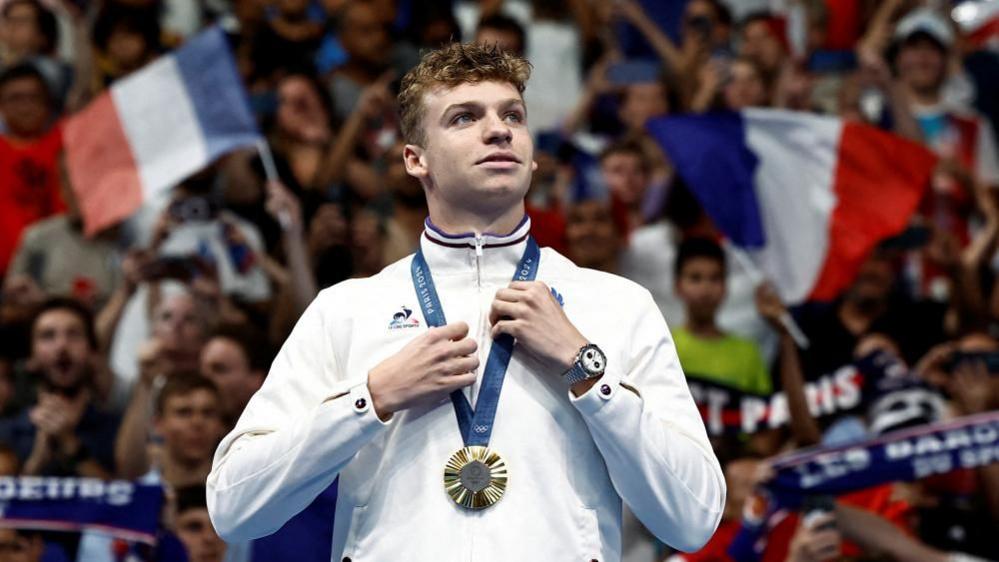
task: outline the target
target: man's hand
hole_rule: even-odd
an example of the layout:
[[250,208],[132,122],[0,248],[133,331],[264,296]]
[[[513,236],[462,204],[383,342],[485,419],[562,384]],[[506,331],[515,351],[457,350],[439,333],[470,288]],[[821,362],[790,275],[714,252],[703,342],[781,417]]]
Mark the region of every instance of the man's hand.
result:
[[475,340],[467,337],[469,328],[463,321],[440,327],[435,327],[410,342],[398,352],[380,363],[369,372],[368,386],[376,414],[383,420],[389,419],[394,412],[410,408],[417,405],[436,402],[446,397],[453,391],[475,383],[479,361],[476,355],[477,347]]
[[840,554],[841,535],[837,528],[830,524],[835,522],[835,515],[830,513],[819,516],[812,521],[810,526],[802,522],[799,526],[790,543],[788,562],[823,562],[837,558]]
[[773,329],[782,334],[786,333],[786,328],[783,323],[782,318],[787,312],[786,307],[777,294],[774,288],[768,283],[763,283],[757,287],[755,294],[755,302],[757,310],[761,317],[770,324]]
[[571,368],[580,349],[588,342],[569,320],[548,287],[540,281],[514,281],[508,287],[497,292],[490,311],[489,320],[492,326],[492,338],[504,333],[512,336],[529,352],[550,365],[553,371],[560,375]]

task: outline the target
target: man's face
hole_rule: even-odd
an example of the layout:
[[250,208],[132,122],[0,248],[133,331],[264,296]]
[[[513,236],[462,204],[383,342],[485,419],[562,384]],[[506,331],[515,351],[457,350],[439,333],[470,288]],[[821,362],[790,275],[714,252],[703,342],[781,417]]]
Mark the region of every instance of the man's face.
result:
[[33,138],[41,135],[46,129],[50,116],[50,108],[45,84],[35,77],[25,77],[9,81],[0,90],[0,113],[11,132],[16,136],[24,138]]
[[638,154],[625,152],[608,154],[601,163],[601,172],[609,190],[622,202],[629,207],[640,205],[648,185],[648,174],[643,165],[642,156]]
[[533,160],[533,141],[527,127],[526,108],[521,95],[513,85],[500,82],[463,83],[451,89],[438,88],[426,94],[423,126],[425,133],[425,146],[407,145],[404,153],[408,172],[422,181],[427,188],[428,200],[449,208],[491,216],[522,201],[530,184],[531,175],[536,166]]
[[206,508],[192,508],[179,513],[176,517],[176,528],[177,536],[185,546],[190,562],[222,562],[226,551],[226,544],[216,533],[212,525]]
[[897,55],[897,67],[900,80],[909,87],[918,92],[932,92],[936,90],[942,85],[945,71],[946,59],[939,46],[927,36],[910,40],[903,43]]
[[580,267],[601,268],[614,259],[619,249],[619,238],[612,217],[609,206],[601,201],[589,200],[572,205],[567,215],[566,234],[569,256]]
[[350,57],[361,64],[379,68],[386,63],[389,52],[389,39],[382,19],[372,6],[361,3],[349,5],[345,10],[344,15],[345,20],[340,38],[342,45]]
[[666,114],[669,110],[665,89],[660,82],[647,82],[628,85],[625,89],[619,111],[619,120],[630,130],[643,130],[646,122],[651,118]]
[[894,267],[889,259],[872,256],[863,263],[847,295],[849,299],[862,308],[867,309],[874,308],[887,301],[892,288],[895,276]]
[[19,3],[9,8],[7,15],[0,20],[0,42],[16,56],[26,56],[39,53],[44,44],[44,39],[37,25],[37,18],[36,7],[26,3]]
[[213,381],[220,391],[224,414],[232,420],[239,416],[251,397],[260,387],[263,381],[263,373],[251,370],[248,358],[240,345],[230,339],[222,337],[214,337],[203,347],[200,360],[202,374]]
[[769,71],[774,71],[778,69],[783,57],[782,47],[767,23],[761,20],[754,20],[746,25],[743,30],[740,51],[740,55],[756,60],[761,66]]
[[723,92],[726,107],[731,110],[740,110],[745,108],[763,105],[766,100],[766,91],[761,77],[754,66],[745,61],[735,61],[731,64],[729,81],[725,86]]
[[726,292],[725,281],[725,274],[722,264],[715,259],[706,257],[696,257],[689,260],[683,265],[676,282],[677,293],[686,305],[689,317],[696,320],[705,321],[712,319],[725,297]]
[[198,311],[195,299],[187,293],[178,293],[164,296],[154,311],[152,326],[153,335],[161,341],[164,349],[179,367],[196,366],[198,356],[205,334],[203,321]]
[[163,437],[166,449],[172,457],[187,464],[195,464],[210,460],[224,430],[218,400],[214,393],[206,389],[198,389],[189,393],[174,395],[167,398],[156,424],[157,430]]
[[41,314],[34,324],[32,332],[32,351],[31,360],[49,383],[58,388],[72,388],[78,386],[89,374],[91,355],[92,351],[88,341],[86,327],[79,316],[65,309],[53,309]]
[[29,537],[18,534],[14,529],[4,528],[0,528],[0,562],[36,562],[40,561],[44,549],[44,545],[39,535]]

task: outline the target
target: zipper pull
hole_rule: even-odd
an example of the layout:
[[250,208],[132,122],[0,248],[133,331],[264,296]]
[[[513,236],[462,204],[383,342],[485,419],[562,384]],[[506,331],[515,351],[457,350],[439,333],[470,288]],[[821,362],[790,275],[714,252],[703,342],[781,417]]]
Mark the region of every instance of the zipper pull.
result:
[[475,235],[475,252],[477,257],[480,258],[483,256],[482,245],[482,237],[479,235]]

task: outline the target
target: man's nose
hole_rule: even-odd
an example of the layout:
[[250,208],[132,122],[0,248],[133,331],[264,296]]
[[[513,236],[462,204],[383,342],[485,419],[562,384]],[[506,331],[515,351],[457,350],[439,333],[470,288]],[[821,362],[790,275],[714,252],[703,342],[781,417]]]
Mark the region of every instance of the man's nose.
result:
[[489,112],[482,120],[484,127],[484,139],[487,144],[504,144],[512,141],[512,129],[497,113]]

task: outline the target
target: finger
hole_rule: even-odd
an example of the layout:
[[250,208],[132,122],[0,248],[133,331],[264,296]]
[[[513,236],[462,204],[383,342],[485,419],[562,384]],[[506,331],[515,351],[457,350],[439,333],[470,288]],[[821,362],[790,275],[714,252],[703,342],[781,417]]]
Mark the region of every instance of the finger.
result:
[[489,315],[489,320],[490,324],[495,324],[503,319],[514,319],[523,318],[529,310],[524,304],[497,300],[492,303]]
[[510,320],[500,320],[492,325],[491,335],[494,339],[501,334],[506,334],[517,338],[521,332],[523,327],[523,321],[512,319]]
[[504,288],[498,290],[495,296],[495,300],[500,300],[508,302],[520,302],[526,295],[525,289]]
[[534,280],[536,281],[512,281],[508,287],[512,289],[517,289],[527,291],[542,289],[546,292],[549,290],[543,282]]
[[446,340],[457,340],[465,338],[469,331],[469,327],[467,323],[458,321],[460,322],[450,323],[444,326],[433,328],[428,332],[434,336],[434,337]]
[[450,359],[443,364],[443,372],[445,378],[468,373],[476,373],[479,366],[479,359],[475,356],[465,356]]
[[441,386],[441,390],[448,392],[469,386],[475,383],[477,379],[476,373],[463,373],[444,378]]
[[451,356],[466,356],[474,354],[477,350],[478,346],[476,340],[467,337],[463,339],[453,341],[448,350],[448,354]]

